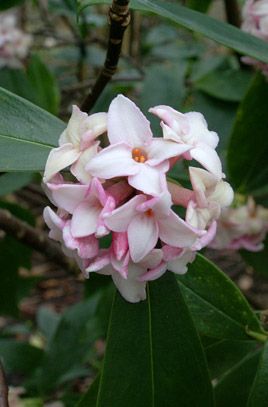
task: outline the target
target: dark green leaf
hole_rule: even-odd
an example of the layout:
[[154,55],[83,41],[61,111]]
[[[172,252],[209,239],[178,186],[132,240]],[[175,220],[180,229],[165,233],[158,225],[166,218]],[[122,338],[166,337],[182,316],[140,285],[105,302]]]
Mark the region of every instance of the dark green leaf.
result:
[[266,407],[268,398],[268,342],[265,343],[260,359],[256,376],[251,390],[250,395],[247,406],[250,407]]
[[187,0],[186,5],[191,8],[198,11],[205,12],[207,11],[212,2],[212,0],[201,0],[203,1],[197,0]]
[[27,75],[23,69],[18,69],[4,68],[0,70],[0,86],[9,91],[32,102],[33,103],[37,103],[37,96],[34,88],[28,79]]
[[3,196],[11,193],[25,186],[30,183],[33,177],[33,174],[29,172],[21,172],[19,173],[6,173],[0,176],[0,196]]
[[[165,1],[157,0],[132,0],[130,6],[134,9],[155,14],[161,17],[165,18],[174,23],[204,35],[220,43],[241,53],[268,63],[268,44],[261,40],[231,25],[198,12],[176,4]],[[78,0],[80,10],[90,5],[99,4],[111,4],[110,0]]]
[[58,114],[60,97],[59,89],[57,84],[55,78],[46,66],[37,55],[33,55],[28,66],[27,73],[28,78],[30,83],[35,90],[37,99],[38,105],[51,113],[56,115]]
[[11,339],[0,339],[0,357],[3,362],[6,373],[19,374],[23,374],[30,375],[35,368],[39,365],[41,361],[43,356],[43,352],[42,350],[32,346],[25,342],[19,342],[15,340]]
[[197,329],[204,335],[211,337],[222,339],[238,340],[249,339],[247,332],[249,330],[262,334],[263,333],[258,320],[253,311],[242,294],[232,281],[211,262],[199,254],[194,262],[190,265],[187,273],[182,276],[178,276],[178,281],[194,319]]
[[64,123],[52,115],[27,101],[5,90],[0,88],[0,113],[1,117],[0,126],[0,171],[36,171],[43,170],[48,155],[51,148],[57,145],[59,137],[65,126]]
[[[255,376],[260,356],[261,350],[259,350],[249,354],[223,376],[221,380],[217,383],[215,387],[215,391],[216,407],[228,407],[226,406],[244,407],[246,406],[251,386]],[[253,407],[259,407],[257,404]]]
[[205,351],[206,355],[211,376],[211,378],[217,378],[223,375],[226,371],[230,370],[233,366],[240,362],[249,352],[256,350],[258,343],[254,341],[241,341],[223,340],[219,340],[210,345],[205,347]]
[[242,193],[249,193],[267,184],[268,176],[268,147],[267,138],[268,118],[267,111],[268,89],[268,84],[265,78],[259,73],[255,78],[249,90],[241,104],[238,111],[236,121],[232,133],[228,150],[228,154],[227,158],[229,174],[232,185]]
[[16,6],[24,2],[24,0],[1,0],[0,5],[0,10],[5,10],[12,7]]
[[227,70],[216,70],[203,77],[195,83],[195,87],[211,96],[215,97],[219,99],[233,102],[237,102],[241,101],[247,90],[250,80],[252,76],[251,72],[232,69]]
[[[159,407],[189,406],[208,407],[213,405],[211,386],[201,344],[195,329],[189,313],[174,277],[171,273],[167,273],[164,277],[150,284],[147,291],[148,299],[137,304],[129,304],[116,292],[112,307],[108,332],[106,352],[100,379],[95,407],[109,406],[124,407],[148,407],[152,406]],[[88,404],[80,402],[79,407],[89,406]],[[194,382],[195,391],[191,391]]]

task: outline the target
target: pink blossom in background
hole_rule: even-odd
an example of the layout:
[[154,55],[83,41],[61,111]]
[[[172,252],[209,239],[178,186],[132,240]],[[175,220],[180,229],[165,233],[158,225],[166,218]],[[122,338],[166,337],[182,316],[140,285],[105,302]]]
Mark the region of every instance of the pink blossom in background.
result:
[[[44,212],[45,221],[50,230],[49,237],[61,243],[65,254],[74,258],[85,276],[90,276],[94,272],[111,276],[120,293],[127,301],[136,302],[146,299],[146,282],[159,278],[168,270],[177,274],[184,274],[187,270],[188,264],[194,261],[197,251],[208,245],[215,237],[218,219],[222,210],[230,204],[233,198],[233,192],[228,183],[224,181],[220,160],[215,149],[218,143],[217,133],[208,130],[207,123],[201,114],[195,112],[183,114],[163,105],[150,110],[162,120],[163,137],[154,137],[148,120],[135,104],[123,95],[118,95],[112,102],[107,113],[97,113],[89,116],[75,107],[69,122],[59,141],[59,147],[52,150],[48,158],[44,176],[44,188],[48,197],[57,209],[56,213],[48,206]],[[167,179],[169,169],[173,166],[176,161],[185,159],[188,161],[193,159],[206,168],[188,167],[188,188],[172,179]],[[109,145],[103,143],[102,136],[107,134]]]
[[[241,26],[242,30],[251,34],[265,41],[268,41],[268,0],[247,0],[244,5],[243,10],[243,22]],[[241,59],[245,63],[254,66],[262,71],[264,75],[268,76],[268,64],[258,61],[250,57],[245,56]]]
[[18,28],[18,21],[17,17],[15,13],[6,12],[0,15],[0,68],[5,67],[14,68],[18,68],[22,67],[23,63],[29,52],[29,49],[32,43],[32,37]]
[[209,246],[215,249],[231,249],[235,250],[244,249],[255,252],[263,249],[263,245],[262,243],[268,231],[268,209],[256,204],[252,197],[249,197],[247,203],[244,205],[232,208],[227,208],[222,211],[218,224],[218,228],[216,237]]

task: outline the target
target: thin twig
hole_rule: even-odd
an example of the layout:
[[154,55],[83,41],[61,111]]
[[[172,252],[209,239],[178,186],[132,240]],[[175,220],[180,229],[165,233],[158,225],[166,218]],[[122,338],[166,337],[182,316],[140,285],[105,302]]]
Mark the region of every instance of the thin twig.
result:
[[2,230],[24,244],[45,255],[59,265],[64,268],[73,271],[73,267],[66,258],[58,245],[49,239],[46,233],[36,229],[25,222],[17,218],[13,215],[6,209],[0,209],[0,230]]
[[227,19],[228,22],[233,25],[239,28],[241,24],[241,20],[240,11],[238,4],[236,0],[224,0],[226,13]]
[[116,71],[121,51],[123,36],[126,29],[130,21],[129,0],[113,0],[112,6],[110,7],[109,14],[109,18],[110,26],[108,46],[105,63],[91,91],[82,104],[81,110],[89,112],[92,108],[100,95]]
[[1,361],[0,362],[0,407],[9,407],[8,398],[8,387],[3,367]]

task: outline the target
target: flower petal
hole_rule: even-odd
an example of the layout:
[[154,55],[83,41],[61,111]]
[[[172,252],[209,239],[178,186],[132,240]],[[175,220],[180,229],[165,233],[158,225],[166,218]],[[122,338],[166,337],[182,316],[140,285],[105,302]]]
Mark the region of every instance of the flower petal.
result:
[[135,216],[133,220],[130,223],[128,229],[128,233],[129,249],[132,260],[136,263],[142,260],[155,246],[157,242],[158,238],[158,226],[154,216],[149,216],[145,214],[140,214]]
[[181,275],[186,273],[188,269],[187,265],[195,260],[196,254],[196,252],[185,250],[183,253],[176,258],[169,261],[168,264],[168,269],[173,272]]
[[69,144],[64,144],[60,147],[52,149],[49,154],[46,164],[43,180],[44,182],[48,182],[53,176],[65,168],[72,164],[79,158],[80,154],[78,150],[74,148],[72,144],[68,143]]
[[184,153],[190,149],[190,148],[191,147],[186,144],[180,144],[172,141],[166,140],[160,139],[162,138],[156,139],[154,138],[149,148],[148,149],[148,157],[147,164],[152,166],[157,165],[166,160],[173,157],[182,155]]
[[92,178],[91,174],[85,169],[87,164],[91,161],[91,159],[97,155],[98,147],[98,143],[94,143],[94,144],[85,150],[81,153],[79,159],[73,164],[71,168],[71,172],[77,179],[79,181],[84,184],[89,184]]
[[137,195],[125,204],[114,210],[112,213],[105,217],[105,222],[109,229],[116,232],[125,232],[127,229],[129,224],[137,212],[136,209],[137,206],[146,200],[146,197],[143,195]]
[[206,145],[202,145],[202,147],[196,147],[190,150],[190,155],[191,153],[192,158],[199,162],[202,165],[219,179],[223,177],[221,161],[216,151],[212,148]]
[[136,303],[142,300],[146,299],[146,282],[140,282],[138,279],[139,276],[144,273],[144,269],[136,264],[131,264],[129,267],[128,278],[126,279],[121,277],[121,275],[117,272],[112,273],[112,278],[117,288],[122,296],[128,301],[132,303]]
[[88,236],[95,233],[97,228],[98,223],[98,219],[101,211],[101,207],[99,206],[90,205],[86,200],[78,205],[73,214],[71,222],[71,231],[73,236],[77,238]]
[[66,210],[68,213],[72,214],[75,209],[85,198],[86,194],[88,190],[88,185],[72,184],[56,184],[48,183],[47,185],[50,191],[53,202],[57,206],[62,209]]
[[184,221],[180,218],[172,211],[171,211],[169,216],[158,220],[159,230],[159,235],[161,240],[169,245],[182,248],[187,247],[191,247],[195,242],[198,236],[198,232],[192,228]]
[[131,186],[139,190],[148,195],[157,196],[167,189],[167,186],[165,174],[156,167],[152,167],[146,164],[139,163],[141,164],[136,164],[139,166],[138,171],[135,175],[128,176],[128,181]]
[[111,144],[119,143],[123,142],[133,147],[142,147],[150,144],[152,138],[152,134],[149,122],[137,106],[130,100],[122,95],[118,95],[112,102],[109,108],[108,115],[108,137]]
[[126,176],[131,175],[137,173],[139,164],[134,161],[132,157],[131,148],[123,143],[112,145],[100,151],[95,157],[91,159],[90,163],[86,166],[86,170],[92,175],[100,178],[109,179],[120,176]]

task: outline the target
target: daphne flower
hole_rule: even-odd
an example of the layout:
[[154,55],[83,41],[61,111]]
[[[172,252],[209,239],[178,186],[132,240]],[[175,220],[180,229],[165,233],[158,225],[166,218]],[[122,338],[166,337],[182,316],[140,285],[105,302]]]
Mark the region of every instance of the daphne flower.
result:
[[182,155],[190,148],[184,144],[176,145],[170,141],[157,138],[153,138],[149,122],[135,104],[123,95],[119,95],[111,103],[108,113],[108,137],[111,145],[98,153],[89,163],[86,168],[91,175],[101,178],[108,179],[120,176],[128,176],[128,183],[133,187],[147,194],[156,196],[166,189],[166,185],[165,174],[169,168],[168,158]]
[[168,106],[160,105],[148,110],[157,116],[162,120],[161,125],[162,126],[164,139],[173,141],[173,144],[188,146],[188,152],[184,154],[184,158],[189,159],[194,159],[204,166],[209,171],[219,178],[223,177],[221,162],[215,150],[219,140],[216,133],[208,130],[207,123],[201,113],[191,112],[184,114],[181,113]]
[[194,244],[199,236],[203,234],[203,231],[197,231],[185,222],[171,210],[171,201],[169,193],[165,192],[159,197],[151,198],[141,194],[136,196],[125,204],[111,212],[106,218],[106,224],[112,230],[118,232],[123,232],[127,231],[129,245],[130,255],[134,262],[139,262],[154,248],[159,238],[165,243],[177,247],[188,247]]
[[89,173],[85,171],[85,165],[97,154],[98,148],[98,143],[94,140],[106,131],[107,113],[97,113],[89,116],[80,110],[77,106],[73,106],[73,110],[72,115],[66,129],[62,133],[59,140],[59,147],[51,150],[46,164],[44,176],[44,182],[48,182],[54,175],[70,165],[72,164],[71,171],[76,178],[81,182],[86,184],[89,183],[92,178]]

